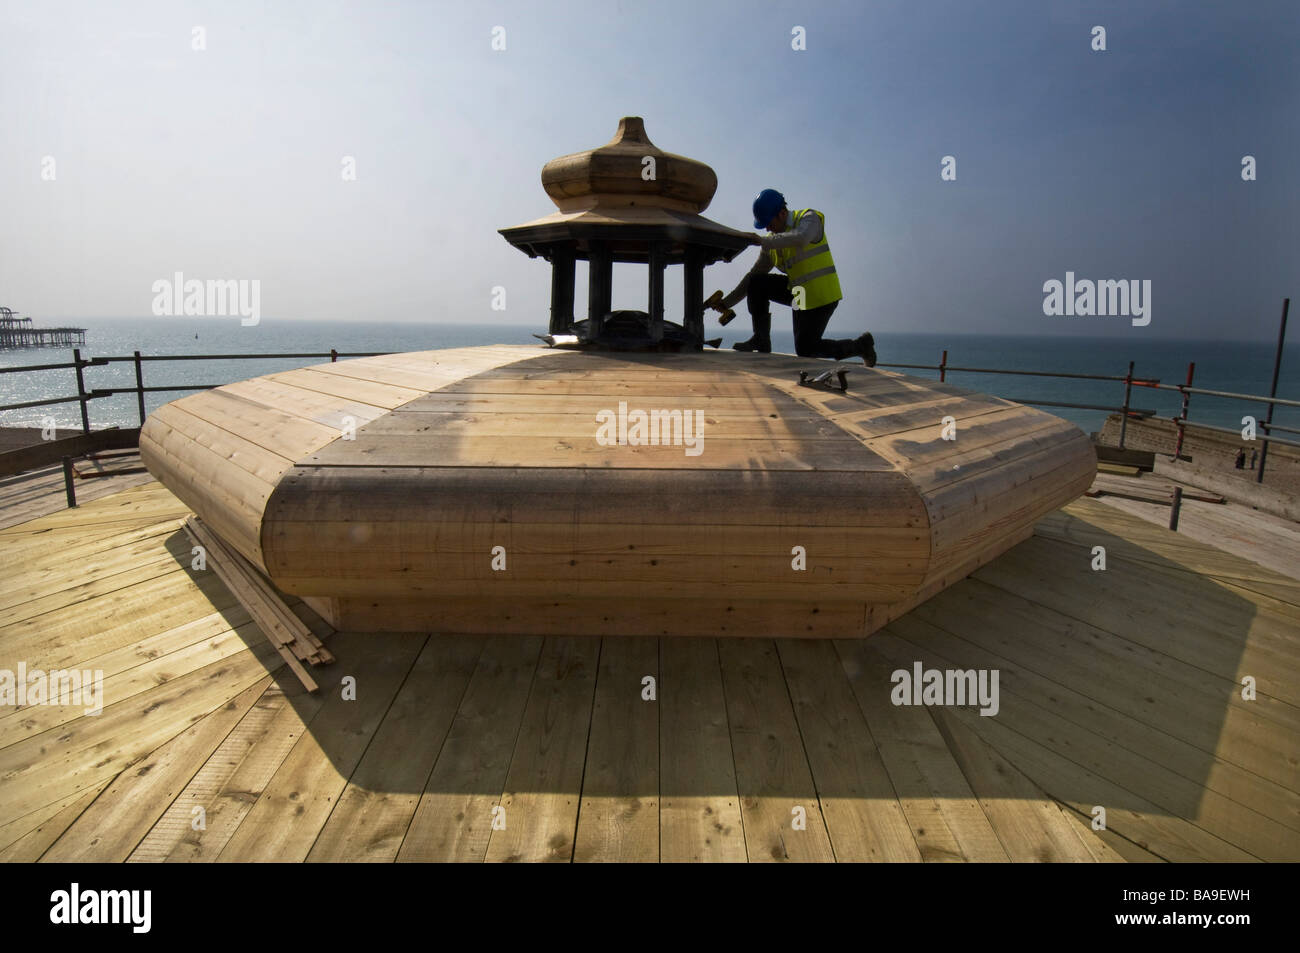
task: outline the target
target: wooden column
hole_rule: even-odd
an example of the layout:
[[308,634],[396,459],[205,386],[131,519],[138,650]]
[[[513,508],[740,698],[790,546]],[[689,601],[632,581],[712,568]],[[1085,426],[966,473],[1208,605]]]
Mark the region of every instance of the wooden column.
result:
[[684,315],[683,326],[688,336],[694,340],[696,349],[702,348],[704,328],[703,284],[704,257],[701,250],[688,245],[685,258],[684,297]]
[[663,340],[664,298],[664,278],[666,266],[666,250],[663,244],[658,242],[651,242],[649,250],[649,276],[648,309],[650,320],[651,339],[657,342]]
[[590,243],[589,262],[589,284],[588,315],[593,335],[597,334],[604,316],[612,310],[612,260],[607,242],[594,240]]
[[573,248],[566,245],[555,249],[552,254],[551,310],[549,330],[551,334],[566,333],[574,320],[575,276],[575,256]]

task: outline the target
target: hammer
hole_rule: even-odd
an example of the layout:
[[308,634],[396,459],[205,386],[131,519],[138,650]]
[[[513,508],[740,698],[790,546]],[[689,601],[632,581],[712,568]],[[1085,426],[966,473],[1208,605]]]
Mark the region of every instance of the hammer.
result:
[[[722,300],[723,296],[722,290],[716,290],[704,303],[704,308],[707,310]],[[735,316],[735,311],[732,309],[728,309],[719,317],[719,324],[724,325],[728,324]]]

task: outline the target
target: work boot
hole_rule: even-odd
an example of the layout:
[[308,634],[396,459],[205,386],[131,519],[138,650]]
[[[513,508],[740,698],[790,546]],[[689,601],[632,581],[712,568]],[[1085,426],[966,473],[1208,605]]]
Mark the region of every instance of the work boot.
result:
[[744,352],[748,352],[771,353],[771,347],[770,338],[754,335],[748,341],[733,343],[733,349]]
[[868,332],[854,339],[852,354],[863,358],[865,365],[873,368],[877,362],[877,358],[874,346],[874,339],[872,333]]

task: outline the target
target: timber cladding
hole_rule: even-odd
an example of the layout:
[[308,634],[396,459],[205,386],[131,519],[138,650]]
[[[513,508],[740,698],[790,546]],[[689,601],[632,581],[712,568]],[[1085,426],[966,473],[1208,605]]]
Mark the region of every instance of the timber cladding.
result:
[[142,455],[153,474],[284,591],[302,596],[338,628],[370,630],[532,634],[726,635],[781,634],[837,638],[866,634],[1028,537],[1037,519],[1084,493],[1096,471],[1091,444],[1077,428],[1049,414],[958,388],[875,369],[854,369],[847,394],[798,386],[799,373],[816,362],[782,355],[589,353],[524,347],[487,347],[359,359],[260,378],[175,401],[151,417],[141,437]]

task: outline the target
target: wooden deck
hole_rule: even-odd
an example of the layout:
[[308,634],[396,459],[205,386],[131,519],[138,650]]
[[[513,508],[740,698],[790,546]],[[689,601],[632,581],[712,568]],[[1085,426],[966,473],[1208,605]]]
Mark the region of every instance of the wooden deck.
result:
[[[100,716],[84,715],[82,706],[0,707],[0,857],[10,861],[503,860],[1297,861],[1300,853],[1300,582],[1093,500],[1080,500],[1040,521],[1033,537],[866,640],[485,638],[339,633],[326,641],[340,662],[320,670],[321,694],[306,696],[212,571],[191,571],[182,504],[152,481],[0,530],[0,667],[102,669],[106,704]],[[1001,711],[985,718],[972,708],[894,707],[889,673],[917,662],[928,668],[998,669]],[[1255,677],[1259,698],[1242,700],[1239,680]],[[1091,570],[1093,546],[1106,548],[1107,570]],[[1107,830],[1090,829],[1093,806],[1105,807]],[[340,697],[343,677],[356,678],[356,700]],[[655,701],[641,698],[646,675],[657,677]],[[295,609],[323,635],[321,622],[299,603]]]

